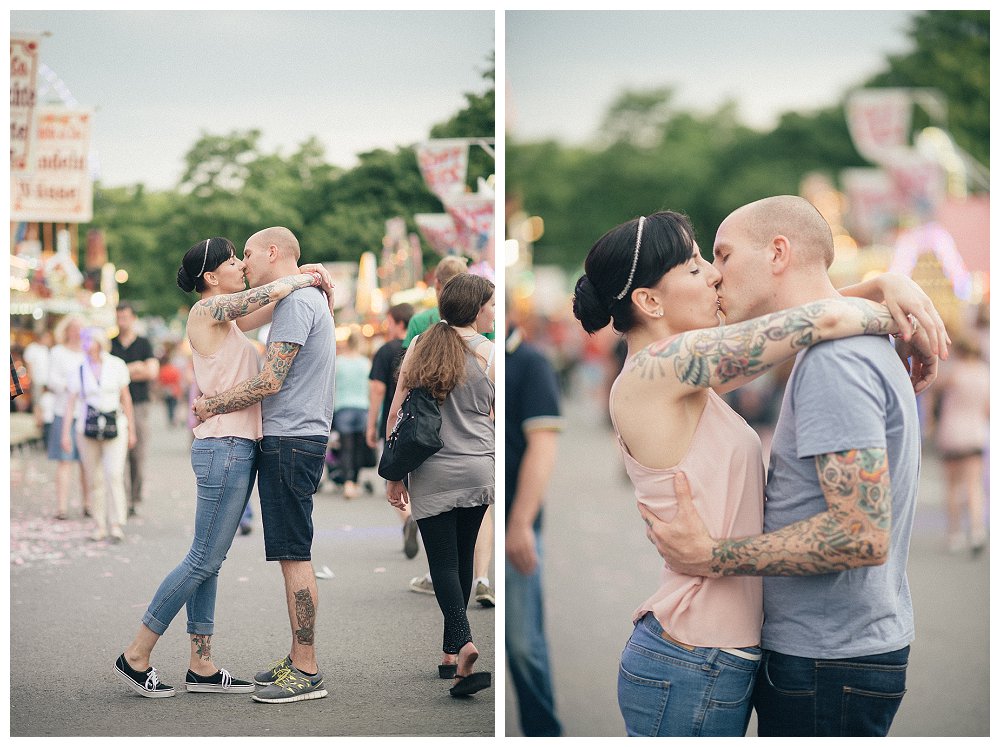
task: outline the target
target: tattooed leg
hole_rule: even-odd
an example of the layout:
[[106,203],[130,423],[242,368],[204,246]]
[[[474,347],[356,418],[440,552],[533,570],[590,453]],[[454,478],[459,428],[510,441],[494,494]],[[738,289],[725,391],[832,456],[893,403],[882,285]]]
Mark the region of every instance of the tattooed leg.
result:
[[190,634],[191,648],[189,668],[190,670],[200,675],[209,675],[214,674],[217,668],[212,662],[211,647],[211,635],[195,634]]
[[291,648],[291,657],[295,667],[306,673],[314,673],[318,671],[315,649],[315,631],[318,603],[318,591],[311,561],[280,561],[284,578],[292,641]]

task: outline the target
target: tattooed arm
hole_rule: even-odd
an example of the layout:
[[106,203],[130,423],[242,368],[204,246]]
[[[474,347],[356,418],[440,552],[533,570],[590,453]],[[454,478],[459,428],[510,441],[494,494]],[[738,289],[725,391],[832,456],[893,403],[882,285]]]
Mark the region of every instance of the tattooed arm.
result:
[[640,510],[647,524],[647,535],[672,570],[694,576],[750,575],[755,576],[799,576],[823,574],[885,563],[889,548],[891,523],[891,488],[885,448],[867,448],[815,456],[819,481],[827,506],[826,510],[773,532],[744,538],[714,540],[709,536],[694,507],[686,479],[680,474],[677,479],[678,515],[670,522],[663,522],[642,505]]
[[647,346],[635,356],[635,371],[644,378],[672,377],[692,388],[712,387],[721,393],[737,388],[802,350],[819,342],[862,334],[883,335],[897,332],[899,328],[885,306],[864,299],[848,298],[826,298],[732,325],[690,331]]
[[319,284],[320,278],[316,273],[303,273],[280,278],[263,286],[236,293],[219,295],[199,300],[193,305],[188,321],[197,324],[221,324],[234,320],[238,320],[279,301],[295,290]]
[[895,320],[904,339],[909,341],[913,330],[912,316],[929,338],[930,351],[943,359],[947,359],[947,345],[951,342],[943,321],[931,300],[917,283],[905,276],[895,273],[883,273],[872,279],[839,289],[839,293],[846,297],[864,298],[876,302],[884,303]]
[[272,342],[267,346],[265,363],[260,373],[215,396],[199,398],[193,405],[194,412],[202,422],[213,415],[236,411],[257,403],[281,390],[293,362],[301,346],[295,343],[283,342]]

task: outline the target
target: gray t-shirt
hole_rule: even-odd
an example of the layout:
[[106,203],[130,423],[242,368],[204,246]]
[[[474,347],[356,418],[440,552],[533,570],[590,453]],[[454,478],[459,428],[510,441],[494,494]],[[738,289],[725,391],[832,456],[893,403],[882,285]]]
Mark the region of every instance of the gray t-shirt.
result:
[[316,288],[305,288],[294,291],[275,306],[266,343],[287,342],[301,345],[280,391],[262,400],[263,435],[268,436],[321,436],[330,433],[333,409],[335,354],[334,326],[324,293]]
[[848,658],[895,651],[908,645],[914,637],[913,611],[906,574],[910,536],[915,511],[920,461],[920,437],[915,397],[908,376],[886,337],[858,336],[817,345],[799,354],[786,389],[772,444],[764,514],[765,532],[770,532],[827,510],[813,458],[817,455],[863,448],[886,448],[891,479],[892,517],[889,557],[883,565],[806,577],[765,577],[762,647],[785,654],[818,659]]

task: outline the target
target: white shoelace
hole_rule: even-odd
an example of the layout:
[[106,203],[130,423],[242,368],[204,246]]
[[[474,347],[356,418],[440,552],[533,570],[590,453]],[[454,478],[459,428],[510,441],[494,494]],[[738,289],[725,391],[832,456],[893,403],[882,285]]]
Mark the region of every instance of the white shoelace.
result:
[[226,670],[222,668],[219,669],[222,678],[221,683],[223,688],[226,689],[230,687],[232,680],[230,673]]
[[150,672],[148,673],[147,678],[145,684],[145,689],[149,691],[155,691],[159,683],[158,676],[157,672],[155,668],[151,668]]

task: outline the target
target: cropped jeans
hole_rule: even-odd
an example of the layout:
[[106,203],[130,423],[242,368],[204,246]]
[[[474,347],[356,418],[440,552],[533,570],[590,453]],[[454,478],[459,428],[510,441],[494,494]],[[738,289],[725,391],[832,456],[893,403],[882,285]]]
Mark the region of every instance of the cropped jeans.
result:
[[197,499],[193,542],[187,556],[162,581],[141,622],[158,635],[162,635],[182,606],[187,605],[187,633],[195,635],[212,635],[214,631],[214,612],[219,571],[233,540],[253,488],[256,472],[256,441],[234,437],[195,439],[191,449],[191,460],[197,483]]
[[663,628],[649,611],[637,624],[621,656],[618,683],[619,704],[628,736],[744,736],[749,721],[751,702],[761,651],[757,646],[738,650],[758,660],[743,658],[719,648],[697,647],[690,650],[662,638]]
[[816,659],[793,656],[765,650],[753,700],[758,720],[758,736],[886,736],[904,695],[909,646],[896,651],[874,655],[841,659]]
[[532,573],[523,575],[507,560],[505,567],[505,597],[506,653],[517,698],[521,729],[525,736],[561,736],[562,728],[556,714],[548,651],[544,628],[542,584],[542,550],[537,528],[534,535],[538,565]]

